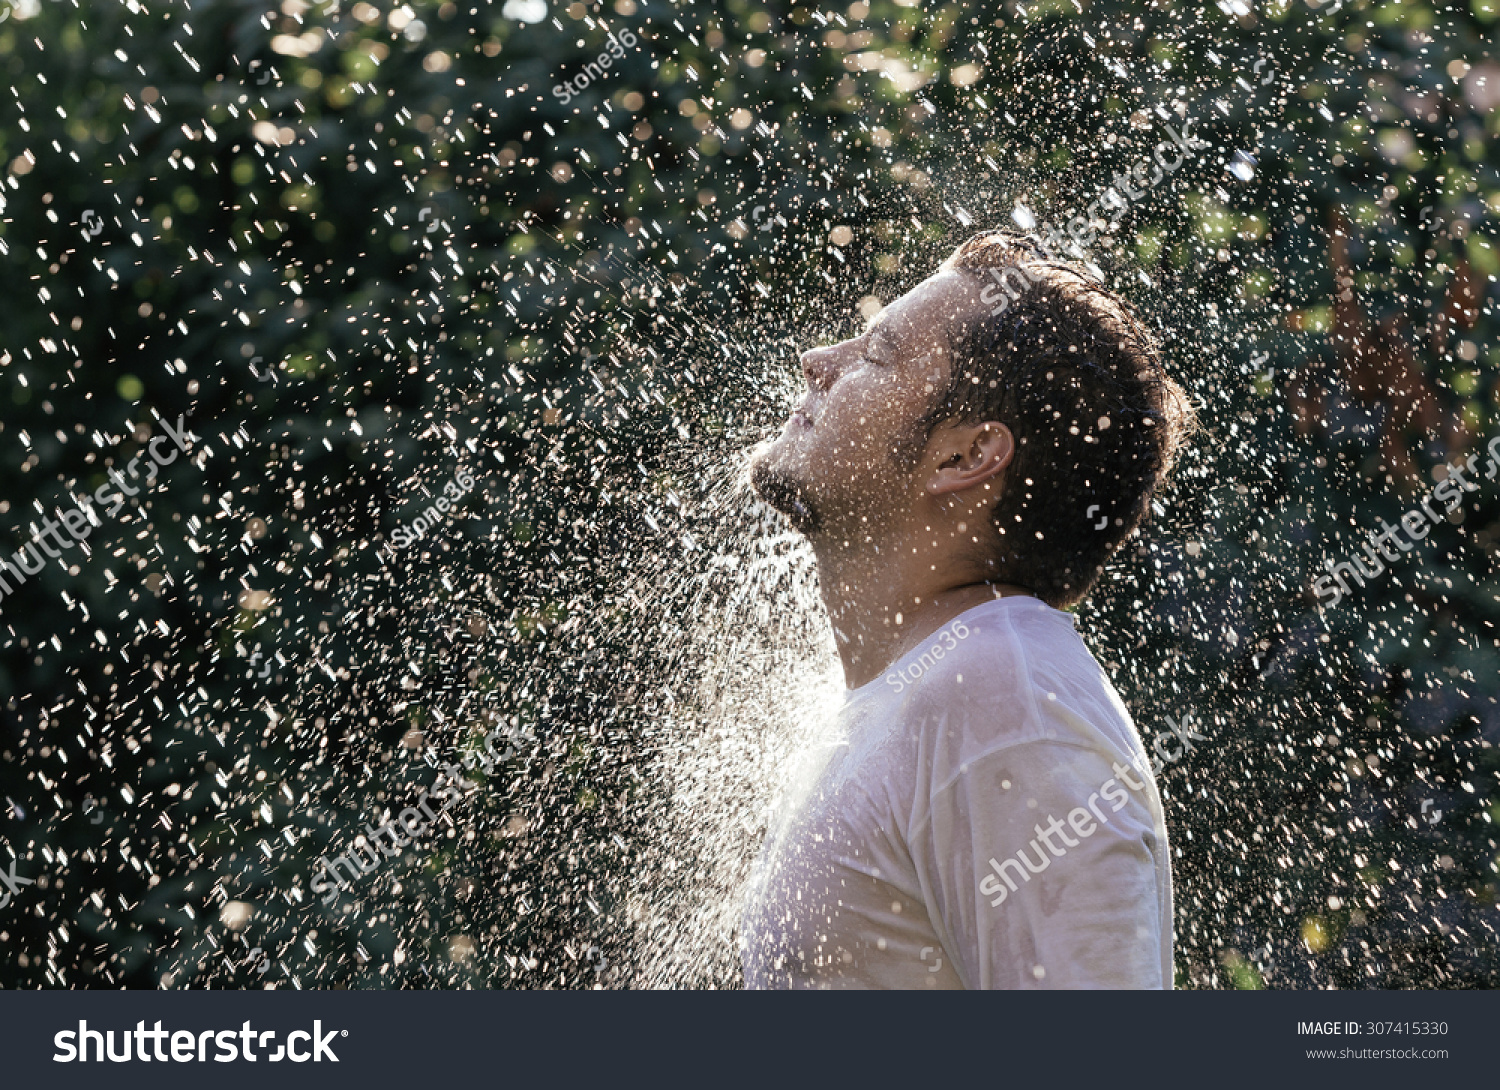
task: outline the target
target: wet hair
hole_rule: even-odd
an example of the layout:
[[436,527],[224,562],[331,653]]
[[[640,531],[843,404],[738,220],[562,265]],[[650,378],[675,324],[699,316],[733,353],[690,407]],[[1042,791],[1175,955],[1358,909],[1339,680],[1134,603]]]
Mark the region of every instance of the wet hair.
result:
[[991,514],[996,536],[983,544],[980,557],[994,580],[1023,586],[1056,609],[1082,601],[1110,557],[1143,522],[1185,439],[1196,427],[1193,410],[1181,387],[1164,372],[1157,341],[1121,298],[1079,266],[1051,257],[1023,237],[997,231],[978,234],[959,246],[942,266],[983,278],[985,309],[966,317],[950,330],[951,378],[920,424],[925,441],[941,423],[1003,422],[1013,434],[1017,449],[1003,476],[1003,491]]

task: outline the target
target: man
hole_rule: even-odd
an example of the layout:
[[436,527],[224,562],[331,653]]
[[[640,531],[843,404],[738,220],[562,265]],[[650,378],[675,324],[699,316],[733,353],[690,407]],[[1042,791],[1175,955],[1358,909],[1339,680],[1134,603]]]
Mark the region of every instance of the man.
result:
[[[1130,715],[1063,609],[1083,599],[1108,559],[1143,520],[1192,418],[1182,390],[1163,373],[1152,337],[1118,298],[1068,263],[1043,258],[1018,238],[992,232],[968,240],[927,280],[880,312],[861,336],[803,354],[808,393],[778,438],[754,455],[751,482],[811,543],[848,690],[843,707],[787,797],[756,868],[741,928],[742,962],[751,988],[1169,988],[1172,983],[1170,866],[1159,797]],[[1024,290],[995,314],[986,291],[1010,268],[1024,267]]]

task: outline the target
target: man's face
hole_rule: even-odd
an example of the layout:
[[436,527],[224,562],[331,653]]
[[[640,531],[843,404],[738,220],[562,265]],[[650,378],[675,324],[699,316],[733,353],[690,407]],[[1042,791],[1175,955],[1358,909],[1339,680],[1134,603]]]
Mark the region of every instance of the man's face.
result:
[[922,487],[917,470],[923,443],[921,422],[936,396],[947,386],[950,364],[947,332],[981,306],[979,285],[967,274],[951,270],[938,273],[892,303],[858,337],[803,353],[801,361],[809,392],[777,439],[756,453],[751,465],[752,483],[761,497],[788,516],[799,531],[841,533],[852,530],[878,531],[892,519],[899,519],[914,510]]

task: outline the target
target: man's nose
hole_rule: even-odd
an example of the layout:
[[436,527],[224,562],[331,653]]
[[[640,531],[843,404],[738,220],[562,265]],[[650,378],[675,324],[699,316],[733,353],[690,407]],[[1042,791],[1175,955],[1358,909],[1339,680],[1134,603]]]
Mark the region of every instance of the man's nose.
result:
[[831,386],[838,375],[841,356],[840,351],[843,345],[833,345],[811,349],[803,353],[800,360],[803,373],[810,389],[821,391]]

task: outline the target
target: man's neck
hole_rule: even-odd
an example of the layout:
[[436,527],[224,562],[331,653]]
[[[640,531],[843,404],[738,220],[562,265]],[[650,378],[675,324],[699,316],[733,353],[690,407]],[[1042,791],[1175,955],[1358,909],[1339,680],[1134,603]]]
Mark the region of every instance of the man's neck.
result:
[[[858,688],[880,676],[890,665],[961,613],[993,598],[1029,594],[1024,588],[986,580],[963,565],[937,562],[913,544],[894,539],[878,546],[868,541],[858,550],[827,540],[812,542],[817,563],[822,598],[832,626],[848,689]],[[919,557],[929,561],[924,572]]]

